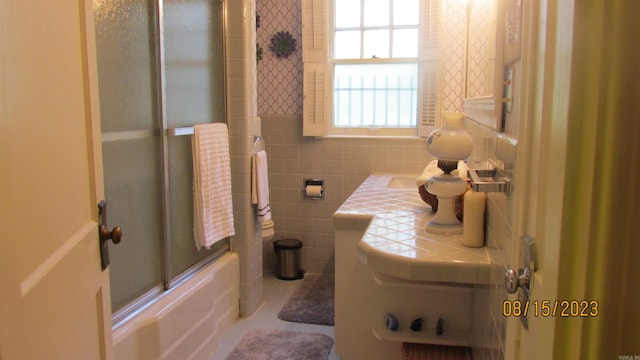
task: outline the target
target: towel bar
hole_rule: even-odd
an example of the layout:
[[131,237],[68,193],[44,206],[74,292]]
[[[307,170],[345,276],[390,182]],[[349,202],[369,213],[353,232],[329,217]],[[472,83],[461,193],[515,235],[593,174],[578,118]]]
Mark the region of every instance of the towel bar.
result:
[[171,128],[167,129],[167,134],[170,136],[178,136],[189,135],[193,135],[194,131],[193,127],[180,127],[176,128]]
[[[167,134],[170,136],[176,136],[193,135],[194,131],[193,127],[178,127],[176,128],[171,128],[167,129]],[[254,150],[256,149],[256,145],[260,145],[259,146],[258,150],[265,150],[265,145],[263,139],[260,135],[254,135]]]
[[254,153],[261,150],[265,150],[265,144],[262,137],[259,135],[254,135],[253,151]]

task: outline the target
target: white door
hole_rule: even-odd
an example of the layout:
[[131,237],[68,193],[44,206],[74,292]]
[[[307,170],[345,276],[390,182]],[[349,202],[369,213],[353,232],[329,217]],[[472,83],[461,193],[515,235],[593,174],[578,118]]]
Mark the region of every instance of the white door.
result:
[[[638,42],[638,32],[628,30],[635,28],[640,4],[634,0],[612,2],[605,0],[585,2],[570,0],[543,0],[525,2],[523,49],[523,104],[521,125],[527,144],[523,157],[516,166],[524,168],[525,186],[521,191],[523,208],[517,231],[535,237],[537,245],[537,263],[532,282],[529,312],[529,329],[525,330],[512,318],[507,325],[506,359],[579,359],[632,358],[640,357],[640,345],[637,340],[640,318],[637,306],[640,290],[636,277],[638,246],[637,226],[639,205],[637,183],[640,172],[638,85],[640,76],[637,67],[640,56],[636,48],[628,46]],[[512,267],[521,266],[518,255],[514,253]],[[542,302],[550,306],[543,314]]]
[[46,359],[112,359],[111,321],[108,271],[102,271],[99,252],[97,203],[103,196],[102,172],[94,33],[91,1],[85,0],[45,1],[29,0],[0,1],[0,223],[0,356],[1,360]]
[[[522,79],[516,79],[521,85],[519,113],[512,116],[520,116],[518,158],[516,168],[516,201],[517,205],[514,232],[518,238],[514,240],[511,268],[517,271],[524,266],[524,245],[521,238],[526,235],[535,240],[535,263],[529,286],[530,294],[527,318],[529,329],[525,329],[519,318],[515,316],[508,317],[505,357],[509,359],[553,359],[553,344],[555,324],[555,317],[536,316],[533,301],[538,305],[545,301],[545,306],[553,307],[557,296],[557,286],[558,276],[557,259],[560,249],[560,224],[562,209],[565,151],[562,141],[553,141],[567,134],[560,129],[553,129],[559,124],[550,122],[556,108],[562,106],[562,98],[553,96],[555,90],[564,85],[565,77],[555,78],[556,52],[549,46],[549,36],[555,36],[555,28],[546,23],[549,7],[548,1],[525,3],[522,16],[523,26],[522,58],[518,65],[522,67]],[[509,301],[522,301],[523,290],[519,289],[517,293],[509,297]],[[519,316],[525,310],[521,305]]]
[[[557,18],[557,3],[552,0],[524,2],[522,18],[523,30],[521,60],[515,65],[521,67],[521,79],[515,79],[520,84],[518,113],[511,114],[519,120],[519,138],[516,183],[516,201],[518,205],[514,225],[514,234],[518,235],[514,242],[510,268],[517,271],[524,267],[525,246],[522,240],[525,235],[531,237],[535,243],[535,259],[533,272],[529,286],[530,294],[528,302],[522,298],[523,290],[509,297],[509,302],[519,302],[520,307],[515,315],[523,315],[526,307],[527,330],[517,316],[510,316],[507,321],[507,334],[505,354],[506,359],[553,359],[555,327],[559,312],[553,313],[558,297],[557,289],[559,274],[558,268],[562,230],[566,155],[566,109],[568,101],[568,89],[566,85],[570,75],[568,69],[560,70],[563,65],[568,65],[566,54],[557,52],[555,38],[560,31],[566,33],[567,29],[557,29],[553,23]],[[571,31],[571,22],[565,19],[569,32]],[[570,35],[566,40],[571,41]]]

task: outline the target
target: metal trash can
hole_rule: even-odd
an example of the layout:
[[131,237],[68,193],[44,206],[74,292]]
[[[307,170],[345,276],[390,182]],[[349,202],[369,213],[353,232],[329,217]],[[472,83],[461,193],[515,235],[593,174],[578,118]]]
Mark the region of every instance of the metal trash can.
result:
[[302,279],[304,275],[304,271],[300,269],[301,259],[300,254],[302,246],[302,242],[297,239],[284,239],[280,240],[274,241],[274,249],[277,255],[276,264],[276,275],[279,279],[286,280],[293,280]]

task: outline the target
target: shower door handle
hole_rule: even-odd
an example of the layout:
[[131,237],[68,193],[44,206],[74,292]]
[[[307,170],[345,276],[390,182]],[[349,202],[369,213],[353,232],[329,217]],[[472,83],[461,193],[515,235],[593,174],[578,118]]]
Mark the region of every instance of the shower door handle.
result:
[[107,220],[106,211],[107,205],[105,200],[101,200],[98,204],[99,216],[99,236],[101,259],[102,270],[104,270],[108,267],[110,263],[108,247],[108,241],[111,240],[115,244],[120,244],[122,237],[122,229],[118,226],[114,227],[111,231],[109,231],[106,224]]

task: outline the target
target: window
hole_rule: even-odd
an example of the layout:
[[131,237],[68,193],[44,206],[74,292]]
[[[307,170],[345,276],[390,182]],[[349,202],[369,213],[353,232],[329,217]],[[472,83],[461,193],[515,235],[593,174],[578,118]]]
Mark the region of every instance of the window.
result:
[[411,128],[415,129],[416,125],[417,93],[417,65],[415,62],[406,64],[383,63],[375,64],[346,64],[336,63],[334,67],[333,104],[333,126],[350,128],[367,127],[382,127]]
[[303,0],[304,124],[304,135],[312,136],[335,135],[426,135],[435,127],[439,110],[439,72],[440,64],[438,46],[439,0]]

